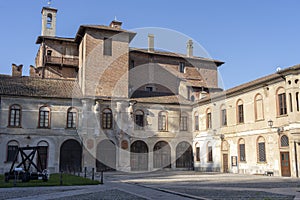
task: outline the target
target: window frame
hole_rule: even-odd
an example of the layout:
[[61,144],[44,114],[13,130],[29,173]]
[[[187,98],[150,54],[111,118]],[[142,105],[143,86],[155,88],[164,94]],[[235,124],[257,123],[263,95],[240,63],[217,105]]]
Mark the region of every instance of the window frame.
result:
[[[141,110],[136,110],[134,113],[134,129],[137,130],[144,130],[145,122],[145,116],[143,111]],[[142,118],[138,120],[137,121],[137,116],[143,116],[139,118]],[[140,112],[140,114],[136,114],[138,113]],[[142,124],[139,124],[140,123]]]
[[[67,116],[66,127],[68,129],[77,129],[78,121],[78,112],[77,108],[73,107],[69,107],[71,108],[68,108],[67,112]],[[69,116],[70,118],[69,113],[72,113],[71,126],[69,126],[69,120],[70,122],[69,118]],[[75,121],[74,118],[74,112],[75,114]]]
[[[11,151],[9,147],[9,146],[14,147],[18,147],[13,151],[17,151],[14,153],[18,153],[19,143],[19,142],[15,140],[11,140],[7,142],[6,149],[7,149],[6,154],[6,158],[5,162],[13,162],[15,157],[15,155],[13,156],[8,156],[10,155],[10,151]],[[18,161],[18,156],[17,159],[16,161]],[[11,146],[10,144],[11,142]],[[10,158],[12,159],[9,159]]]
[[241,124],[245,123],[244,114],[244,104],[242,100],[240,98],[237,102],[236,106],[237,110],[236,108],[237,116],[237,124]]
[[112,47],[113,43],[112,38],[108,38],[104,37],[103,42],[103,55],[106,56],[112,56]]
[[[50,123],[51,125],[51,110],[49,106],[45,105],[43,107],[42,105],[39,109],[38,120],[38,128],[42,128],[49,129],[51,128]],[[46,117],[45,113],[48,113],[47,120],[48,122],[46,127]],[[42,127],[41,125],[41,118],[44,117],[43,122],[44,120],[43,125]],[[44,111],[41,109],[46,108],[47,110],[48,111]],[[41,116],[41,113],[43,113],[43,116]]]
[[165,130],[165,132],[168,131],[168,113],[165,111],[161,111],[160,113],[159,111],[158,118],[158,131],[164,132]]
[[188,131],[188,117],[186,113],[184,113],[180,115],[180,119],[179,126],[180,131]]
[[208,142],[207,145],[207,161],[208,163],[212,163],[213,161],[213,151],[212,146],[210,142]]
[[210,109],[207,109],[206,114],[206,128],[207,130],[212,129],[212,113]]
[[[242,138],[240,138],[238,144],[238,156],[239,156],[238,158],[240,162],[244,162],[248,161],[246,159],[246,147],[245,140]],[[243,154],[241,150],[241,145],[245,146],[244,147],[243,152]],[[242,153],[243,155],[243,159],[241,159],[242,157]]]
[[[258,121],[264,120],[264,101],[263,96],[259,93],[257,94],[256,95],[254,99],[254,106],[255,120]],[[259,112],[258,108],[259,104],[258,102],[260,102],[261,100],[261,107],[262,111],[261,109],[262,113],[261,114],[262,118],[258,118],[259,114],[258,116],[258,110]]]
[[287,96],[285,91],[283,87],[279,87],[277,90],[276,94],[277,104],[277,113],[278,117],[285,116],[287,115],[287,101],[286,96]]
[[[22,107],[18,104],[14,104],[10,106],[9,109],[8,123],[8,127],[13,128],[21,128],[21,124],[22,112]],[[12,111],[14,111],[13,124],[12,123]],[[19,123],[18,126],[17,124],[16,126],[17,118]],[[19,107],[17,108],[12,108],[14,107]],[[15,112],[18,111],[18,114]],[[18,119],[17,117],[18,115]]]
[[[102,111],[102,118],[101,122],[102,126],[102,129],[109,130],[113,128],[113,114],[111,109],[109,108],[104,108]],[[109,112],[104,112],[107,110]]]
[[199,116],[198,112],[195,112],[194,115],[194,129],[195,131],[199,131]]
[[[266,142],[264,137],[260,136],[257,139],[257,162],[260,163],[267,163],[266,150]],[[260,149],[263,147],[263,155],[261,154],[262,150]],[[261,158],[264,158],[264,160],[261,160]],[[262,145],[263,143],[263,146]]]

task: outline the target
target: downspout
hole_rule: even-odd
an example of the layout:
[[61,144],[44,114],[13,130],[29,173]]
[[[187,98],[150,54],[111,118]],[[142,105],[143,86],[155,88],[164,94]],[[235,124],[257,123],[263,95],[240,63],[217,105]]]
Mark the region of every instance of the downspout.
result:
[[297,144],[294,140],[294,147],[295,155],[295,159],[296,173],[296,177],[298,178],[299,177],[298,170],[298,165],[297,152]]

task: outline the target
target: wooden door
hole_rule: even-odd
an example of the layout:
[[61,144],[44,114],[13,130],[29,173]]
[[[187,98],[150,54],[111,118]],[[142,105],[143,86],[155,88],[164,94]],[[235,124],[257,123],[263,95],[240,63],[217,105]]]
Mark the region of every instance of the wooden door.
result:
[[223,171],[224,173],[228,173],[228,154],[223,154]]
[[286,177],[290,177],[291,176],[290,167],[289,152],[282,152],[280,153],[281,163],[281,175]]

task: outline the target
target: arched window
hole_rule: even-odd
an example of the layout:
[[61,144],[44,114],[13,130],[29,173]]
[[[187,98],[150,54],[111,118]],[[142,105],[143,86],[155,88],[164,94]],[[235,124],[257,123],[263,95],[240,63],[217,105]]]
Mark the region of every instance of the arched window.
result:
[[238,124],[243,123],[244,123],[244,113],[243,102],[242,100],[238,100],[237,103],[236,108],[237,106],[237,122]]
[[21,127],[21,108],[20,106],[15,104],[16,105],[12,105],[10,106],[9,115],[9,127]]
[[265,139],[263,137],[259,137],[257,140],[257,144],[258,158],[258,162],[266,162],[266,154],[265,147],[266,149],[265,144]]
[[198,112],[195,112],[194,115],[195,131],[199,130],[199,117]]
[[77,126],[77,109],[73,107],[72,107],[68,109],[67,114],[67,128],[76,128]]
[[47,16],[47,28],[52,28],[52,14],[49,13]]
[[212,127],[212,118],[211,109],[207,109],[206,114],[206,129],[211,129]]
[[196,155],[195,153],[196,157],[196,161],[199,162],[200,162],[200,144],[198,143],[196,143],[195,147]]
[[282,87],[277,90],[277,112],[279,116],[286,115],[287,113],[286,97],[286,94],[284,88],[283,89]]
[[135,119],[134,117],[135,121],[135,129],[138,130],[143,130],[144,128],[144,112],[140,110],[136,110],[138,111],[135,111]]
[[167,124],[168,126],[167,122],[168,118],[167,120],[167,112],[163,111],[161,111],[158,116],[158,130],[161,131],[167,131]]
[[258,120],[263,120],[264,118],[264,113],[263,98],[261,94],[257,94],[255,97],[255,119]]
[[239,139],[238,146],[239,161],[241,162],[245,162],[246,160],[245,144],[245,140],[243,139]]
[[38,146],[38,152],[39,156],[37,158],[37,166],[41,171],[45,169],[47,169],[48,159],[48,148],[49,144],[45,141],[40,141],[37,146]]
[[105,129],[112,129],[112,124],[113,118],[111,109],[107,108],[103,110],[102,115],[102,128]]
[[207,145],[207,161],[209,162],[213,162],[213,151],[212,146],[210,142],[208,142]]
[[11,142],[10,140],[7,144],[7,154],[6,161],[8,162],[12,162],[14,161],[16,156],[18,152],[19,144],[17,141],[13,140]]
[[183,112],[182,114],[181,112],[180,119],[180,130],[183,131],[187,131],[188,129],[188,117],[187,113]]
[[40,106],[39,113],[39,128],[50,128],[50,109],[46,106],[42,106],[41,108]]
[[288,147],[289,145],[289,140],[287,136],[286,135],[282,135],[281,137],[280,146],[283,147]]
[[221,126],[227,126],[227,111],[225,105],[222,105],[220,111],[221,109]]

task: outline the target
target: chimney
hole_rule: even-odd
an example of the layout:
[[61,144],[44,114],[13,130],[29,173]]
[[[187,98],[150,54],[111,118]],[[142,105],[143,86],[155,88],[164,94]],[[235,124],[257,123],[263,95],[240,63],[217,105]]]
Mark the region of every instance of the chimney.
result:
[[187,45],[187,57],[193,57],[193,41],[192,40],[188,40]]
[[123,23],[119,21],[115,18],[110,24],[109,26],[112,28],[121,29],[122,24]]
[[22,77],[22,71],[23,65],[21,65],[17,66],[16,64],[12,64],[12,76],[15,77]]
[[154,35],[152,34],[148,34],[148,52],[154,52]]

